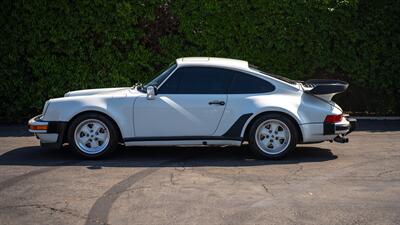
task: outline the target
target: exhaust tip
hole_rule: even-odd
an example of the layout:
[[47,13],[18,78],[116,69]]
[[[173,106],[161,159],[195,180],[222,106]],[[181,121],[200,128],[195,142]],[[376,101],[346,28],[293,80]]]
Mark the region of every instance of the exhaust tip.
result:
[[348,141],[349,141],[347,137],[340,136],[336,136],[334,139],[335,142],[342,143],[348,143]]

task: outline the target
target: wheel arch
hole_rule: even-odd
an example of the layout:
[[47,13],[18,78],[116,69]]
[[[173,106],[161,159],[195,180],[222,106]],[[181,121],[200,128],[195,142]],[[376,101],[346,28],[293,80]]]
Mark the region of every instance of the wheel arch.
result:
[[83,111],[78,113],[71,117],[67,123],[67,124],[63,133],[63,143],[66,143],[68,138],[67,139],[68,129],[69,129],[72,122],[73,121],[80,116],[91,113],[99,114],[105,117],[111,121],[115,127],[117,131],[118,139],[119,142],[123,142],[122,133],[121,134],[121,129],[118,125],[116,121],[109,115],[101,111],[93,110],[86,110],[88,111]]
[[299,123],[293,116],[288,113],[280,111],[272,110],[270,111],[264,111],[257,114],[252,117],[245,125],[242,131],[244,140],[248,141],[249,135],[250,130],[255,121],[262,116],[272,114],[277,114],[282,115],[286,117],[292,121],[295,125],[297,132],[299,136],[299,142],[301,143],[303,140],[303,136],[302,131],[300,127]]

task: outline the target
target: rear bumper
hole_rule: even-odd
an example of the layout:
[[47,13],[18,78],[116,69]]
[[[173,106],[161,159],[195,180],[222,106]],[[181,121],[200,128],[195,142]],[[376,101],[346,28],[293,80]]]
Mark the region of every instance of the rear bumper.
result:
[[335,123],[328,123],[324,122],[324,126],[323,133],[325,135],[346,135],[350,133],[356,129],[356,126],[357,120],[348,116],[344,116],[341,122]]
[[350,125],[350,129],[346,135],[352,132],[356,129],[357,124],[357,120],[356,119],[351,117],[350,117],[345,118],[349,121]]
[[349,139],[345,136],[355,130],[356,126],[356,122],[357,122],[355,118],[351,118],[347,115],[345,115],[340,123],[324,123],[324,135],[332,135],[332,134],[336,135],[334,139],[332,139],[336,142],[341,143],[347,143]]
[[349,134],[356,129],[356,123],[357,123],[356,119],[349,117],[346,115],[341,122],[337,123],[316,123],[300,124],[300,128],[302,132],[302,139],[303,137],[302,143],[311,143],[334,140],[338,136],[342,137]]
[[45,121],[41,119],[41,115],[39,115],[29,120],[28,124],[28,128],[29,132],[34,133],[37,138],[40,139],[40,145],[43,147],[53,148],[57,148],[57,149],[61,148],[64,140],[63,139],[67,123],[68,122],[60,121]]

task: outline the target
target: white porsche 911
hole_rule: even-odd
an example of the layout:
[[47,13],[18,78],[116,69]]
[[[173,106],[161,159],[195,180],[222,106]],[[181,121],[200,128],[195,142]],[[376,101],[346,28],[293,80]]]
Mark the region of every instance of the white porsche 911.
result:
[[268,158],[279,158],[294,150],[297,143],[313,143],[333,140],[344,143],[348,140],[345,136],[355,129],[356,120],[343,114],[342,109],[330,99],[336,94],[345,91],[349,85],[345,82],[332,80],[311,80],[304,82],[291,80],[287,78],[263,72],[250,65],[245,61],[231,59],[201,57],[179,58],[170,67],[146,85],[121,88],[92,89],[68,92],[64,97],[51,99],[46,102],[42,114],[29,120],[29,131],[35,133],[42,146],[61,148],[67,142],[75,152],[87,158],[96,158],[108,154],[120,144],[127,146],[155,146],[216,145],[221,146],[232,145],[239,146],[248,141],[250,149],[260,156]]

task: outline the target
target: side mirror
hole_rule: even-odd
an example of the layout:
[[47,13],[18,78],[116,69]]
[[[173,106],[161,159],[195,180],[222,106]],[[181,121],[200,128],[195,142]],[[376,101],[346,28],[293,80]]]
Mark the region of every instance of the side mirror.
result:
[[152,100],[155,99],[156,93],[156,88],[153,86],[148,86],[146,90],[147,92],[147,98],[148,100]]

